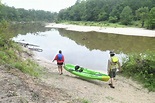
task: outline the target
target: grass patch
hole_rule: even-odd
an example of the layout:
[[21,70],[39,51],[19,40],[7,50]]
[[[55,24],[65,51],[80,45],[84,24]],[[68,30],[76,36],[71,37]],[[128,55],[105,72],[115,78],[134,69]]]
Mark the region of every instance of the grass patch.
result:
[[1,56],[0,63],[2,65],[6,65],[6,64],[13,68],[16,68],[20,70],[25,73],[27,73],[33,76],[38,77],[40,73],[41,75],[43,72],[42,67],[39,66],[36,62],[31,60],[32,59],[23,59],[22,57],[23,53],[28,54],[30,54],[25,52],[25,50],[24,52],[20,46],[13,42],[10,42],[12,43],[8,45],[7,48],[4,47],[0,49],[0,58]]
[[78,102],[83,103],[91,103],[89,101],[83,98],[80,98],[78,99],[73,100],[73,102],[78,103],[76,102],[80,103]]
[[42,73],[41,72],[42,68],[37,65],[36,63],[31,60],[27,59],[27,60],[21,62],[17,62],[12,64],[13,66],[13,67],[17,68],[22,71],[22,72],[27,73],[33,76],[37,77],[40,76],[38,75]]
[[30,54],[22,49],[21,46],[20,46],[16,43],[11,40],[11,39],[13,36],[12,32],[10,32],[9,33],[8,28],[10,25],[8,22],[3,20],[3,21],[0,22],[0,48],[1,46],[0,51],[0,65],[5,65],[9,67],[10,68],[16,68],[22,71],[23,72],[31,75],[37,77],[41,74],[43,73],[43,71],[42,67],[39,66],[36,62],[31,60],[30,58],[23,58],[23,55],[27,55],[27,57],[29,57]]
[[57,23],[71,24],[75,25],[88,26],[93,26],[106,27],[112,27],[116,28],[121,27],[123,28],[128,27],[136,27],[133,25],[128,25],[128,26],[120,24],[121,23],[110,23],[106,21],[102,22],[104,21],[100,22],[95,22],[91,21],[93,22],[89,21],[61,21]]
[[104,97],[109,100],[114,100],[114,98],[109,96],[106,96],[108,97]]

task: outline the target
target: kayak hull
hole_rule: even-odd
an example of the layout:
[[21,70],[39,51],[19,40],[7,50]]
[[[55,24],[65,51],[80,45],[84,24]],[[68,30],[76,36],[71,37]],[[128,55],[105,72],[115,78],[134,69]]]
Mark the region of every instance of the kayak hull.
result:
[[71,73],[84,79],[90,79],[103,81],[107,81],[111,78],[109,76],[103,73],[96,71],[81,67],[77,69],[79,70],[74,69],[76,68],[76,65],[70,64],[65,64],[64,67],[64,69]]

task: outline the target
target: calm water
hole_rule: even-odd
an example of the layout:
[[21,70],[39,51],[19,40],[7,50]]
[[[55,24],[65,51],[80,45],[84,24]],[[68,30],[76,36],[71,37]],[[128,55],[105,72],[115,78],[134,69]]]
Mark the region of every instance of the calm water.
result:
[[145,37],[127,36],[111,34],[107,34],[92,32],[85,33],[83,32],[67,31],[63,29],[51,29],[50,31],[40,32],[36,35],[29,33],[25,35],[23,35],[19,34],[18,36],[13,38],[15,41],[19,41],[24,40],[24,42],[32,44],[39,45],[39,48],[43,49],[43,52],[36,52],[39,56],[43,57],[50,61],[52,61],[55,56],[58,52],[60,50],[61,50],[65,57],[65,63],[70,63],[78,65],[92,69],[101,71],[106,72],[107,67],[107,63],[109,56],[109,50],[113,50],[118,54],[116,54],[120,59],[125,56],[126,53],[135,52],[142,52],[148,50],[154,51],[155,49],[155,45],[154,38]]

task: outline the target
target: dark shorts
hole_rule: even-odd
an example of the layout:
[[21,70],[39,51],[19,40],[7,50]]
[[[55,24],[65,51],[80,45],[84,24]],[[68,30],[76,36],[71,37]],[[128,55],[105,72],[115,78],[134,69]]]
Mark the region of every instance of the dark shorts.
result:
[[62,66],[64,64],[62,63],[57,63],[58,66]]
[[109,78],[114,78],[116,75],[116,69],[111,69],[113,70],[110,70],[109,76],[111,77]]

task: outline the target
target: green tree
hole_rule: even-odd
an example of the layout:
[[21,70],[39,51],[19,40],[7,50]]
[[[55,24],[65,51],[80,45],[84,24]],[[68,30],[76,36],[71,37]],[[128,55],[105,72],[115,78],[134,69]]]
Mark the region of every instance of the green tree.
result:
[[151,29],[155,29],[155,7],[154,7],[150,10],[149,15],[147,21],[147,28]]
[[114,23],[116,23],[118,19],[115,15],[114,17],[112,16],[109,17],[109,22]]
[[148,7],[142,7],[137,10],[136,11],[136,15],[137,19],[141,21],[141,26],[144,27],[144,21],[147,20],[149,11]]
[[76,3],[74,4],[77,4],[81,2],[81,0],[76,0]]
[[108,16],[108,14],[104,11],[102,11],[102,12],[98,14],[98,18],[97,21],[103,21],[107,20]]
[[[127,25],[131,23],[131,21],[135,20],[135,22],[137,18],[136,14],[136,10],[137,10],[142,7],[148,7],[149,11],[152,7],[155,7],[155,0],[77,0],[77,2],[72,6],[60,12],[59,13],[61,14],[57,16],[60,18],[64,18],[60,20],[64,20],[79,21],[108,21],[114,23],[120,22],[123,24]],[[122,13],[123,9],[127,6],[131,9],[127,10],[127,13],[124,12],[124,14]],[[120,17],[120,13],[121,14],[123,15],[121,19]],[[125,17],[124,19],[124,15],[125,13]],[[140,21],[140,18],[139,19]]]
[[7,6],[2,4],[1,6],[0,4],[0,21],[4,20],[9,21],[13,21],[24,22],[22,21],[26,22],[37,21],[41,21],[50,22],[55,21],[56,17],[55,19],[55,14],[57,17],[57,14],[56,13],[52,13],[48,11],[38,10],[31,10],[19,9],[15,9],[17,8]]
[[111,11],[109,18],[109,22],[115,23],[115,21],[116,23],[119,17],[119,10],[115,8]]
[[131,24],[133,18],[132,9],[128,6],[124,7],[124,8],[121,13],[120,16],[120,22],[125,25],[127,25]]

